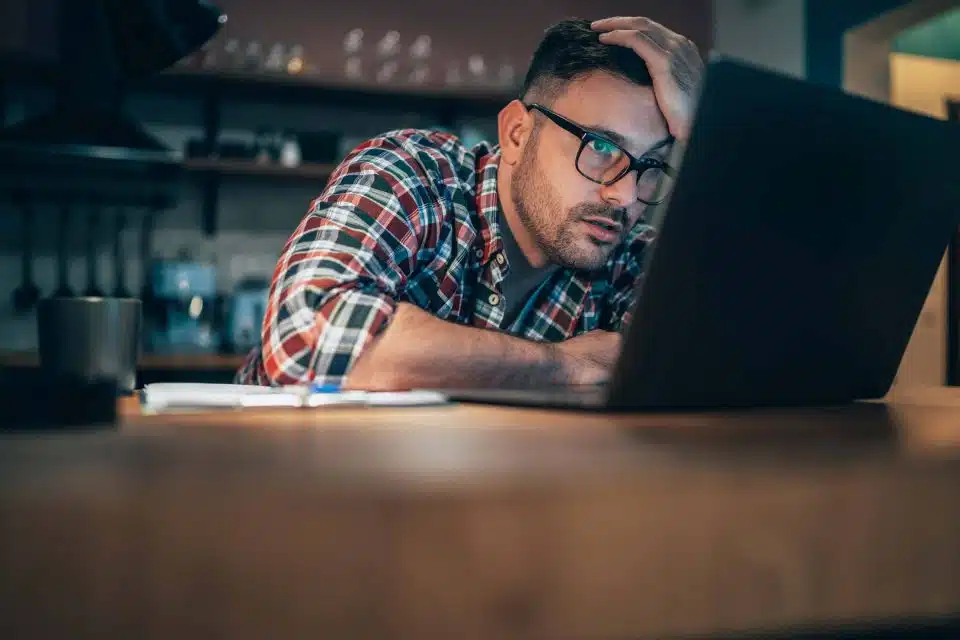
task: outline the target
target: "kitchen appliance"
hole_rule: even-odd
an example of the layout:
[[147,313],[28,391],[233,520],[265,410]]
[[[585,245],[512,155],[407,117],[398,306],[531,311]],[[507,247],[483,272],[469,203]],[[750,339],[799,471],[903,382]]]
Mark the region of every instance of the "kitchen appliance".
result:
[[269,288],[269,282],[264,279],[250,278],[239,282],[230,300],[226,327],[227,333],[226,340],[231,350],[238,353],[247,352],[258,344],[260,336],[265,310]]
[[147,320],[146,349],[154,353],[213,353],[220,350],[220,337],[216,322],[217,310],[216,268],[212,265],[192,261],[187,253],[182,253],[176,260],[158,261],[152,265],[150,280],[150,314]]

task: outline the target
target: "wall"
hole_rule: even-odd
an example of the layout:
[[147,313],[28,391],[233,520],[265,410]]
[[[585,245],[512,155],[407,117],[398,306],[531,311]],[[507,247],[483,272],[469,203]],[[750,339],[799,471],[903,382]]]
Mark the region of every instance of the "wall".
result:
[[942,14],[934,19],[908,29],[895,38],[892,47],[894,52],[956,61],[960,60],[960,8]]
[[868,22],[884,13],[908,4],[908,0],[806,0],[805,14],[806,42],[806,58],[807,78],[813,81],[834,86],[843,86],[844,78],[844,34],[854,27]]
[[902,53],[894,53],[890,55],[891,73],[891,104],[943,119],[947,119],[947,110],[945,96],[953,96],[960,101],[960,61],[925,57]]
[[714,0],[713,8],[714,18],[714,51],[801,77],[806,75],[805,10],[805,0]]

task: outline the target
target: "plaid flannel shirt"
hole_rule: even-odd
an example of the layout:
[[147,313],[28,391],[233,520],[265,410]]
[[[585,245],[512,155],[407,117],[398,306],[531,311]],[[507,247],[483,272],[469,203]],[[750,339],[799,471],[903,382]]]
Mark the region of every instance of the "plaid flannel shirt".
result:
[[503,250],[500,227],[503,222],[497,192],[499,149],[484,142],[469,149],[456,138],[444,133],[409,129],[390,132],[361,144],[344,159],[284,247],[270,286],[259,348],[253,349],[236,375],[237,383],[268,385],[342,383],[366,346],[387,327],[399,302],[412,303],[442,319],[483,329],[502,331],[535,341],[560,341],[598,328],[618,332],[628,323],[643,252],[653,237],[653,229],[641,220],[601,270],[591,273],[559,268],[535,290],[510,326],[503,326],[504,306],[501,283],[511,270]]

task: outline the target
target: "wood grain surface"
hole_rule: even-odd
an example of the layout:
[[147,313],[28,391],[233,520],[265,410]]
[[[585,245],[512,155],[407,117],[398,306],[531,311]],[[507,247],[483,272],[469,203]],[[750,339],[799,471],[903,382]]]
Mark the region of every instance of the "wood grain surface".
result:
[[464,406],[415,409],[285,410],[146,416],[125,400],[119,426],[87,433],[3,436],[0,447],[0,638],[66,637],[595,638],[673,637],[780,630],[793,627],[960,613],[960,404],[950,396],[894,405],[728,413],[612,415]]

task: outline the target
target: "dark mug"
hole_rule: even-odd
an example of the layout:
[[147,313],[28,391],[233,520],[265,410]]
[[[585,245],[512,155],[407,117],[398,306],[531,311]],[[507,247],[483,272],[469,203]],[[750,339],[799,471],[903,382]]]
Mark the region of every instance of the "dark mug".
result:
[[141,312],[141,300],[132,298],[82,297],[43,298],[38,304],[38,341],[41,373],[50,384],[66,384],[96,387],[109,387],[121,394],[133,393],[136,385],[136,369],[140,346]]

